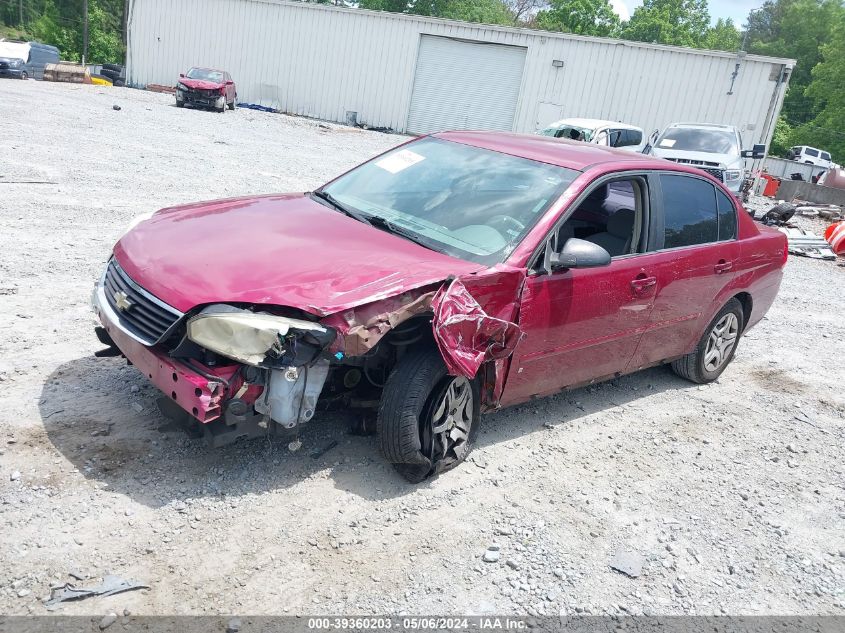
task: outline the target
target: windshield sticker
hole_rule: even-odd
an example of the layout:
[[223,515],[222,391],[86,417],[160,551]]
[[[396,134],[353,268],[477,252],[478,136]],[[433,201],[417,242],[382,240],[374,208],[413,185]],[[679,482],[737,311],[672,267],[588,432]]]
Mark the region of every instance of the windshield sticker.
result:
[[659,145],[661,147],[665,147],[670,148],[674,146],[676,141],[673,139],[662,139]]
[[395,174],[415,164],[425,160],[425,157],[418,154],[410,150],[405,149],[390,155],[376,162],[375,165],[393,174]]

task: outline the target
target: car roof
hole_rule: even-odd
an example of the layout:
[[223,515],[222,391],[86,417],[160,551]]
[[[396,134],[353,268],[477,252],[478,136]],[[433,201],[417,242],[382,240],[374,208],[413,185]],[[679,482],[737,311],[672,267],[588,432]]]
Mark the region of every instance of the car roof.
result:
[[552,123],[546,126],[548,128],[565,126],[566,125],[587,128],[596,128],[606,126],[613,126],[617,128],[642,131],[642,128],[621,122],[605,120],[585,118],[565,118]]
[[675,164],[654,157],[600,145],[544,136],[499,132],[465,131],[449,131],[431,135],[436,138],[490,150],[571,169],[582,171],[593,166],[609,163],[630,162],[633,168],[654,168],[661,169],[674,168]]
[[227,71],[225,71],[221,69],[210,68],[206,67],[193,66],[188,70],[203,70],[215,72],[219,72],[223,73]]
[[731,131],[735,132],[739,130],[735,126],[723,124],[704,123],[686,122],[678,122],[667,126],[667,129],[672,128],[684,128],[709,129]]

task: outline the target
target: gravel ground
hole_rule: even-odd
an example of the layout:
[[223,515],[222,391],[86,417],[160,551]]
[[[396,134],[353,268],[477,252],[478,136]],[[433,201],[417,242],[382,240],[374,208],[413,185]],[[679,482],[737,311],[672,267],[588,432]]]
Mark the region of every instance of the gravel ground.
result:
[[[431,613],[594,614],[845,614],[845,500],[843,358],[845,271],[838,263],[791,258],[779,299],[766,320],[742,339],[737,358],[715,385],[691,386],[662,367],[485,416],[473,458],[454,472],[417,487],[406,484],[380,459],[373,438],[349,436],[344,415],[324,416],[307,425],[295,454],[280,440],[243,442],[214,452],[170,429],[155,409],[156,390],[120,359],[97,359],[88,297],[113,243],[133,216],[164,205],[242,194],[307,189],[404,139],[306,120],[243,110],[221,114],[175,109],[169,96],[117,88],[4,81],[0,107],[0,590],[0,614],[46,613],[42,601],[52,585],[74,582],[71,572],[91,585],[108,573],[143,581],[151,589],[67,604],[60,613],[97,615],[128,608],[133,614]],[[639,577],[626,576],[609,566],[619,552],[643,565]],[[315,460],[310,454],[335,438],[340,444]]]

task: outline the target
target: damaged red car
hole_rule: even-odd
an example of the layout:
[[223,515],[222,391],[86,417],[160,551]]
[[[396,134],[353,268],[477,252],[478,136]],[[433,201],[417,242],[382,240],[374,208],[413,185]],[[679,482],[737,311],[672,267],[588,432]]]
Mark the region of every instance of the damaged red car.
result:
[[543,137],[496,133],[448,132],[417,139],[372,159],[313,192],[222,200],[164,209],[141,221],[119,240],[93,295],[105,354],[122,354],[164,393],[170,409],[179,411],[217,445],[242,437],[279,433],[310,422],[322,407],[372,410],[382,454],[413,483],[459,464],[471,449],[481,413],[660,364],[670,364],[680,376],[700,384],[715,380],[733,358],[741,335],[761,319],[777,296],[787,252],[785,235],[755,224],[723,184],[694,168],[608,148]]
[[175,94],[177,107],[189,106],[194,107],[210,108],[222,113],[227,107],[233,111],[236,106],[237,92],[235,84],[230,75],[227,71],[212,69],[193,67],[186,73],[180,75]]

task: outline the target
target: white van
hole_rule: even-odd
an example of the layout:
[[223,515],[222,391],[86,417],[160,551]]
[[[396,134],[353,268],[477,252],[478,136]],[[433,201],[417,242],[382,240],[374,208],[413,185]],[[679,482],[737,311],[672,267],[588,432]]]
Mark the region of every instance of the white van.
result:
[[787,151],[787,159],[810,164],[827,169],[832,167],[831,155],[827,152],[819,149],[807,146],[794,146]]
[[618,122],[592,119],[576,118],[560,120],[550,124],[537,134],[551,137],[568,139],[614,147],[631,151],[638,152],[642,150],[644,134],[642,128]]

